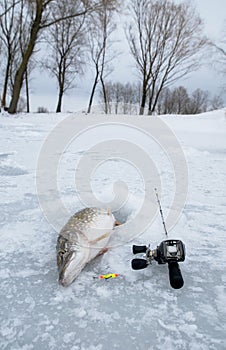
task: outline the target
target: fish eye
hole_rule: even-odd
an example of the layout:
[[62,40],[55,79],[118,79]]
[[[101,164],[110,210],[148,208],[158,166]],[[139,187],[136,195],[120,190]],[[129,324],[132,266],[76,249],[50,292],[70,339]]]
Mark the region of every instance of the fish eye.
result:
[[60,250],[59,252],[58,250],[57,259],[57,265],[60,266],[61,265],[64,258],[64,255],[66,252],[62,250]]
[[61,250],[59,252],[58,250],[58,255],[62,257],[65,253],[65,251]]

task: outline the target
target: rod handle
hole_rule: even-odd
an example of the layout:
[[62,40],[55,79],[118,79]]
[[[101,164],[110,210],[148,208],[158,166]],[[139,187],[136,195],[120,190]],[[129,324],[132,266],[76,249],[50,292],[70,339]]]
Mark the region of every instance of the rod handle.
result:
[[183,287],[184,283],[183,279],[179,266],[178,262],[170,262],[168,263],[169,273],[169,278],[171,287],[175,289],[179,289]]

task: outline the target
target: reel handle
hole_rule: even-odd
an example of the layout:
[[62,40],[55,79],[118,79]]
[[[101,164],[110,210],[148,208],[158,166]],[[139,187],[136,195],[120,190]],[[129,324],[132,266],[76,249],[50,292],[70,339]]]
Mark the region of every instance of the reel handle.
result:
[[147,260],[140,258],[141,259],[135,258],[137,259],[133,259],[131,262],[131,265],[132,269],[137,270],[143,269],[147,267],[150,264],[147,261]]
[[133,254],[146,253],[146,252],[148,248],[147,249],[146,245],[139,246],[137,245],[133,245]]
[[179,266],[178,262],[174,261],[175,262],[168,262],[169,274],[169,278],[171,287],[175,289],[179,289],[183,287],[184,283],[183,279]]

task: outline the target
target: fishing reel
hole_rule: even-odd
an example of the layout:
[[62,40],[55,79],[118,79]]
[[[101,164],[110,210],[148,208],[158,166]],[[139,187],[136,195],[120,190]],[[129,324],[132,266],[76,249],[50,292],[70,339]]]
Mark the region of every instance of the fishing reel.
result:
[[160,264],[168,264],[169,272],[169,278],[171,287],[175,289],[180,289],[184,283],[182,275],[179,266],[178,262],[183,262],[185,259],[185,247],[182,241],[178,240],[170,239],[171,240],[166,240],[161,243],[156,249],[152,250],[150,248],[150,244],[148,247],[144,245],[141,246],[133,245],[133,254],[138,254],[143,253],[146,255],[142,258],[136,258],[131,261],[132,269],[137,270],[143,269],[150,265],[153,260],[157,261],[159,265]]

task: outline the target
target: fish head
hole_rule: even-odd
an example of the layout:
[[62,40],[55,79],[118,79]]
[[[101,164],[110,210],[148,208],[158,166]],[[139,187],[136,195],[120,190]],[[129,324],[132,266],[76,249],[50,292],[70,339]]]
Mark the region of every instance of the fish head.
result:
[[70,285],[76,278],[79,274],[83,268],[85,264],[84,262],[84,258],[80,252],[78,251],[70,250],[72,251],[61,251],[63,250],[57,252],[57,260],[59,275],[59,284],[65,287]]
[[73,272],[73,261],[74,263],[76,253],[72,251],[66,252],[68,251],[59,251],[57,254],[57,260],[59,275],[59,284],[63,286],[67,286],[73,282],[73,281],[76,277]]

